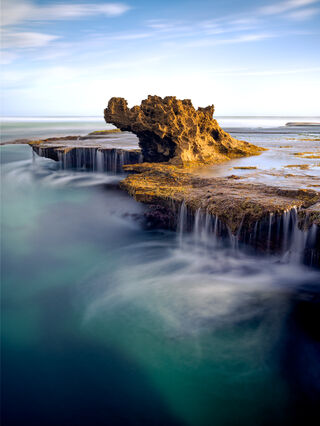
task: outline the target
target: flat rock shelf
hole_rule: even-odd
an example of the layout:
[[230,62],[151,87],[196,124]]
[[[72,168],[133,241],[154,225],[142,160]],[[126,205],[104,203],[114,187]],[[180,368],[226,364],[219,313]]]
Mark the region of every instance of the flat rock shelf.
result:
[[[39,155],[60,162],[62,168],[73,168],[80,169],[82,168],[100,172],[112,172],[119,173],[123,171],[122,167],[126,164],[134,164],[142,162],[142,155],[137,143],[137,138],[132,134],[128,132],[120,132],[116,129],[107,131],[94,132],[86,136],[74,136],[58,138],[52,138],[35,141],[28,141],[34,152]],[[121,137],[121,143],[124,148],[119,148],[119,137]]]
[[[260,252],[280,253],[291,252],[305,263],[320,267],[320,193],[311,189],[286,189],[275,186],[251,183],[231,178],[212,177],[208,178],[197,175],[192,168],[160,163],[142,163],[143,157],[139,148],[118,148],[110,146],[110,135],[96,139],[83,137],[75,139],[57,139],[29,142],[35,154],[60,162],[62,168],[85,169],[100,172],[127,173],[119,185],[139,202],[147,204],[149,208],[145,215],[149,227],[172,229],[185,232],[194,232],[199,229],[215,238],[227,238],[234,247],[240,244],[250,245]],[[127,142],[136,143],[135,136],[123,131]]]

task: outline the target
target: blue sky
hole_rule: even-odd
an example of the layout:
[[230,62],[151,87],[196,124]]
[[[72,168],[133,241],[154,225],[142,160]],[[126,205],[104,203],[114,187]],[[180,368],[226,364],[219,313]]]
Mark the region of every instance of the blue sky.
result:
[[150,1],[141,0],[107,1],[2,0],[1,43],[1,69],[2,115],[100,115],[110,96],[126,97],[131,105],[138,103],[149,94],[174,95],[180,98],[190,98],[196,106],[215,103],[217,115],[320,115],[320,0],[192,0]]

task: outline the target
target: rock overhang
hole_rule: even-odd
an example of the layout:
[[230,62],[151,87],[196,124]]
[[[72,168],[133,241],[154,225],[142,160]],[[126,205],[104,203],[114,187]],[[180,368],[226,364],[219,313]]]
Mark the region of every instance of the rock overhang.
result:
[[111,123],[120,129],[130,131],[138,136],[144,160],[148,162],[167,162],[178,165],[195,164],[215,164],[232,158],[260,154],[264,149],[243,141],[237,140],[222,129],[213,117],[214,105],[195,109],[190,99],[179,100],[174,96],[161,97],[149,95],[147,99],[143,100],[140,106],[135,106],[130,109],[127,102],[124,98],[111,98],[108,103],[108,107],[104,110],[104,116],[107,123]]

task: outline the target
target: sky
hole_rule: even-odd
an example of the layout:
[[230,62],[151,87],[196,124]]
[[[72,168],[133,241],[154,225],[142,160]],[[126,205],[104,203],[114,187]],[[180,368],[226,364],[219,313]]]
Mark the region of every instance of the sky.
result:
[[195,107],[215,104],[216,115],[255,115],[320,116],[320,0],[128,0],[107,2],[100,0],[1,0],[1,116],[14,116],[101,115],[111,96],[125,97],[131,106],[138,104],[149,94],[191,99]]

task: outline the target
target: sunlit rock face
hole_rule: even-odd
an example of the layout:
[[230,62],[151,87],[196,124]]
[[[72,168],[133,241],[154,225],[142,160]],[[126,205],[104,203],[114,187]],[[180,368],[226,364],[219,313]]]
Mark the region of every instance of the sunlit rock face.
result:
[[183,164],[198,163],[211,164],[220,162],[231,158],[259,154],[263,149],[243,141],[237,140],[221,129],[217,122],[213,117],[214,109],[213,105],[203,108],[199,107],[196,111],[189,99],[180,100],[173,96],[162,98],[158,96],[148,96],[148,98],[142,101],[140,106],[135,106],[129,110],[126,99],[122,98],[111,98],[104,112],[104,116],[107,123],[111,123],[120,129],[135,133],[138,137],[144,160],[148,162],[169,162],[173,164]]

